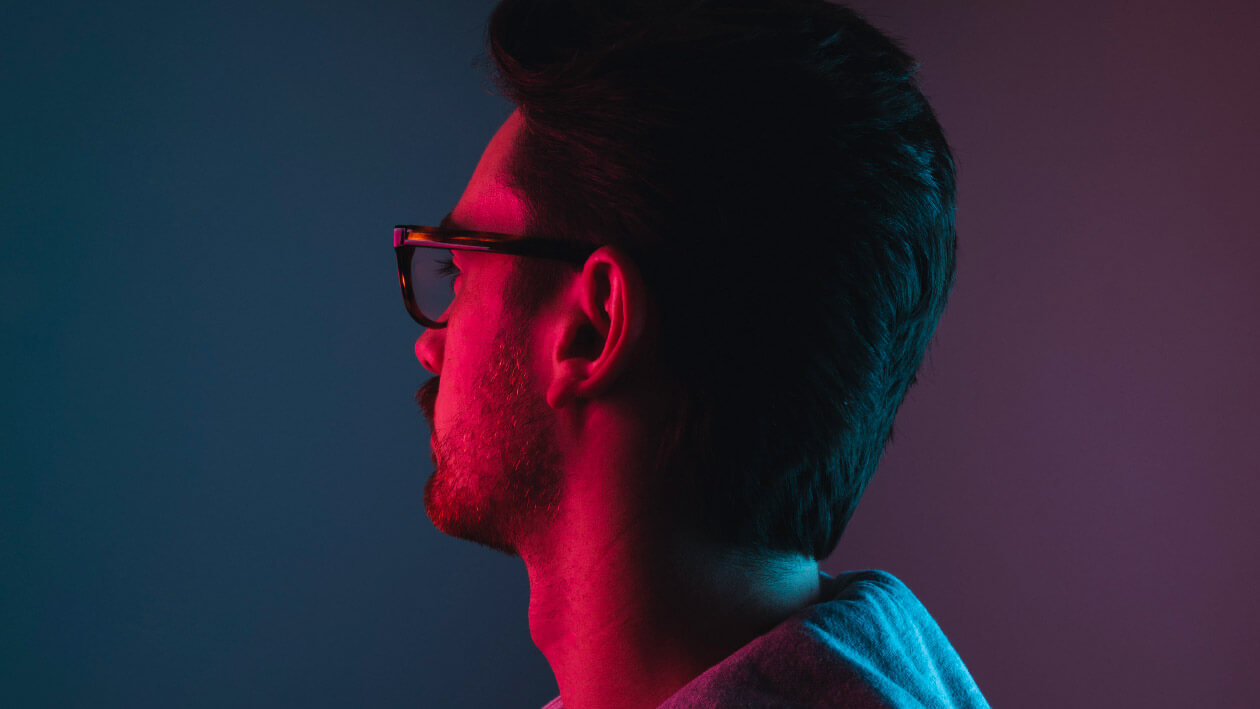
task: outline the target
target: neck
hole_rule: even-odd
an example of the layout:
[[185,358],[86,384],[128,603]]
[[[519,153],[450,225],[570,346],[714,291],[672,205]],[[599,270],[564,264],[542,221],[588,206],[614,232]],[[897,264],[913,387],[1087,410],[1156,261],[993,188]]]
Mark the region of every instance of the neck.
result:
[[711,546],[646,512],[650,509],[626,498],[625,474],[604,469],[573,472],[555,524],[546,537],[520,549],[530,581],[529,623],[533,640],[546,657],[557,680],[566,709],[600,709],[656,707],[691,680],[804,607],[818,600],[820,578],[816,561],[802,556],[755,558],[738,550]]

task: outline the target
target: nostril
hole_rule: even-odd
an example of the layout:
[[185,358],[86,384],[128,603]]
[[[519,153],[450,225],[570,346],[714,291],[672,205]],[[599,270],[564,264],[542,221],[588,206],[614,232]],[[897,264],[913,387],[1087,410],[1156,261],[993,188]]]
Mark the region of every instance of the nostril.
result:
[[440,374],[441,363],[441,345],[439,332],[428,328],[417,340],[415,346],[415,354],[418,360],[425,369],[436,375]]

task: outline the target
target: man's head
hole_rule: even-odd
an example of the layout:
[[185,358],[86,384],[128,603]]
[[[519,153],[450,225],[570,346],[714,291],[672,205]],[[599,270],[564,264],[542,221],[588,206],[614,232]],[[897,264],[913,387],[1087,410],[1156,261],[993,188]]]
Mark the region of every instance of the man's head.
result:
[[[953,161],[934,115],[913,81],[912,59],[851,11],[817,0],[587,3],[533,0],[502,0],[491,19],[488,36],[502,87],[519,109],[503,128],[512,135],[495,173],[505,197],[492,199],[511,219],[491,230],[614,245],[640,270],[654,306],[646,315],[659,350],[648,354],[675,385],[669,409],[644,415],[667,417],[666,435],[643,443],[658,452],[652,475],[671,484],[670,514],[689,516],[708,540],[760,552],[794,552],[820,560],[832,552],[892,433],[892,422],[941,315],[954,274]],[[522,321],[577,277],[560,266],[531,259],[507,259],[500,284],[516,292]]]

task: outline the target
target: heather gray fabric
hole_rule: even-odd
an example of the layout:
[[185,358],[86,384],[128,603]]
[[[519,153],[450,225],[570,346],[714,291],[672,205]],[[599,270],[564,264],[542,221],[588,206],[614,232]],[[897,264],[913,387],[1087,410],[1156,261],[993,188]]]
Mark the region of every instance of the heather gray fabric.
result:
[[[869,709],[927,707],[988,708],[987,703],[955,650],[921,603],[899,579],[883,571],[869,570],[824,577],[824,600],[799,612],[691,681],[661,705],[661,709],[737,707],[839,707]],[[564,709],[559,696],[542,709]]]

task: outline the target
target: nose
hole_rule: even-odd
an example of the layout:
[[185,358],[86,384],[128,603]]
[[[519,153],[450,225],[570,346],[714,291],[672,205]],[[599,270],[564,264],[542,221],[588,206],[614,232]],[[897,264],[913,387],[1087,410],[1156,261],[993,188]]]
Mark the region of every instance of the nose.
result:
[[428,328],[418,338],[415,345],[415,355],[423,367],[435,375],[440,375],[441,371],[444,347],[445,328]]

